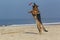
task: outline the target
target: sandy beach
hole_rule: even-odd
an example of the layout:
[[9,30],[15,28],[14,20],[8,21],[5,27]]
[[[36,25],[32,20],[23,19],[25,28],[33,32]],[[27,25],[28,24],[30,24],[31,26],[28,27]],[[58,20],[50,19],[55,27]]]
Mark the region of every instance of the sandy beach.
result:
[[21,25],[19,26],[5,26],[1,27],[0,25],[0,40],[60,40],[60,25],[44,25],[47,30],[49,31],[47,32],[42,32],[41,36],[38,32],[36,25]]

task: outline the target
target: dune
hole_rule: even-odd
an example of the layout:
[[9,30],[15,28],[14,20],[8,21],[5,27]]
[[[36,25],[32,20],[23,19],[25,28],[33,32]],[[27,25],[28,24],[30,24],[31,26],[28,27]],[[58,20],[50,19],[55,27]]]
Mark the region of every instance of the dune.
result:
[[60,40],[60,25],[44,25],[45,27],[48,31],[49,32],[44,32],[43,30],[42,34],[39,34],[38,30],[37,29],[36,25],[22,25],[18,26],[5,26],[1,27],[0,25],[0,40]]

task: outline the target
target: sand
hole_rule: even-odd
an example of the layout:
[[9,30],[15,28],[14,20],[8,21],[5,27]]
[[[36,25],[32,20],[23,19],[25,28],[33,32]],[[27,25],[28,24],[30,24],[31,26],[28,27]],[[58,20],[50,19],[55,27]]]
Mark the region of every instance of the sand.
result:
[[60,40],[60,25],[44,25],[47,30],[49,31],[47,32],[42,32],[42,34],[39,34],[37,29],[36,25],[23,25],[19,26],[5,26],[1,27],[0,25],[0,40]]

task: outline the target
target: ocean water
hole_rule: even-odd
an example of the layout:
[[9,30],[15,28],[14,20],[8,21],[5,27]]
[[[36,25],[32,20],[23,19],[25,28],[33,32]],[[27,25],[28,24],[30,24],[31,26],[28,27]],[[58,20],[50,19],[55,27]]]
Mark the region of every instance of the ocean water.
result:
[[[26,18],[28,19],[0,19],[0,25],[10,25],[23,24],[35,24],[35,20],[31,18],[30,19]],[[42,23],[51,23],[60,22],[60,18],[42,18],[41,21],[42,19]]]

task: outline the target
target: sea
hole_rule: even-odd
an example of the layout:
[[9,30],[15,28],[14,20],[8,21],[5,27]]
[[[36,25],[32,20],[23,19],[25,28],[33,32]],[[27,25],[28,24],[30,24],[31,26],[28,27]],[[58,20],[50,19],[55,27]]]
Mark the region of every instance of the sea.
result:
[[[8,26],[6,25],[14,25],[27,24],[36,24],[35,20],[31,18],[25,18],[27,19],[23,18],[25,19],[22,18],[20,19],[0,19],[0,26],[4,25]],[[41,18],[42,23],[49,24],[60,24],[60,18]]]

